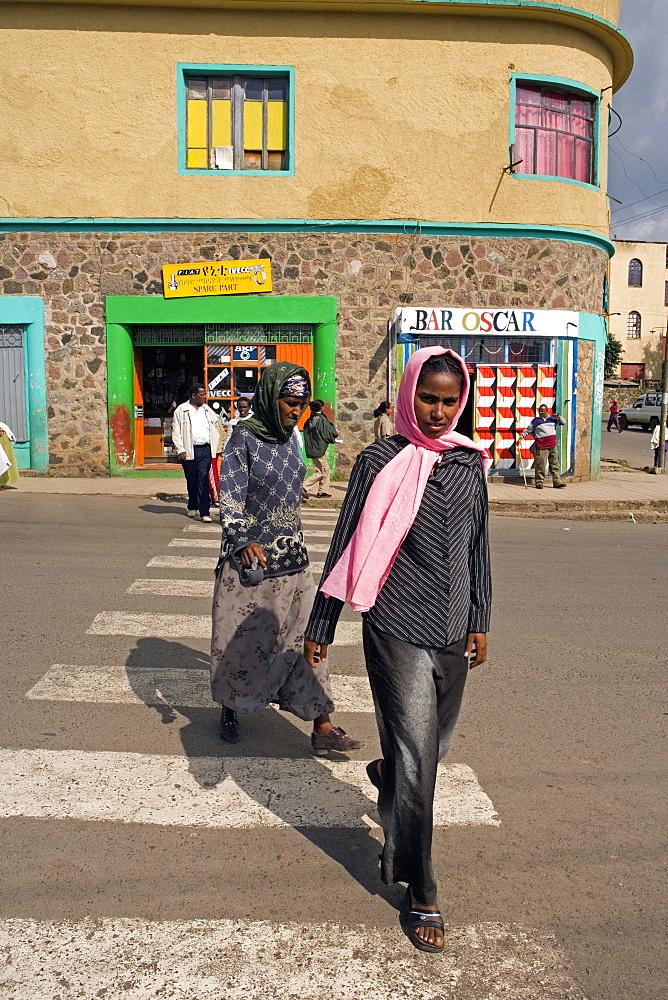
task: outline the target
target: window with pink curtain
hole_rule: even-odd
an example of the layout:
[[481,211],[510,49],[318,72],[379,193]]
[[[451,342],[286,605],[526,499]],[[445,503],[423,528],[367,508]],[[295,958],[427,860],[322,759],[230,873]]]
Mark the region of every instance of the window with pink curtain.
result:
[[516,88],[515,131],[515,161],[521,161],[514,169],[517,174],[534,174],[565,178],[594,184],[594,134],[595,102],[593,98],[580,94],[537,84],[518,82]]

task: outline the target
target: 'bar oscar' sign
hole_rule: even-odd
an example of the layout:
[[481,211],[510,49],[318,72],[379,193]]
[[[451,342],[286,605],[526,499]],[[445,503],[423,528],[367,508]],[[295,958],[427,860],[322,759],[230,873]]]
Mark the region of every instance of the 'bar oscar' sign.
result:
[[220,295],[243,294],[272,291],[271,261],[267,259],[260,260],[248,260],[201,262],[172,265],[164,265],[162,269],[164,297],[169,298]]

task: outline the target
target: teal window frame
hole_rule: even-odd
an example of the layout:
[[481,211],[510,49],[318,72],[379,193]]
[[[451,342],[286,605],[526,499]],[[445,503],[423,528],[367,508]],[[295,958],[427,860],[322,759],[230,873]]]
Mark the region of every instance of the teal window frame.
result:
[[577,81],[567,78],[538,74],[512,73],[510,83],[509,145],[511,152],[515,148],[516,93],[517,82],[534,83],[538,85],[552,85],[559,88],[591,97],[595,99],[595,110],[593,131],[594,139],[594,158],[593,171],[594,179],[592,183],[552,175],[519,173],[511,172],[511,177],[518,180],[546,180],[574,185],[593,190],[601,190],[600,162],[601,148],[601,92]]
[[[176,89],[177,107],[178,157],[178,176],[196,175],[213,176],[211,175],[256,177],[286,177],[295,175],[295,68],[291,66],[276,66],[178,63]],[[229,76],[238,75],[264,77],[288,77],[288,134],[287,149],[288,167],[283,170],[270,170],[202,168],[187,168],[186,106],[187,94],[187,76]]]

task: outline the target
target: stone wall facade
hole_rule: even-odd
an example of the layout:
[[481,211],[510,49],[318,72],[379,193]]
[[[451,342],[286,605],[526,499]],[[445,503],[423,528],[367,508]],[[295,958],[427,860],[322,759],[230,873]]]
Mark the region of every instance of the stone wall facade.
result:
[[[338,298],[337,385],[337,419],[345,442],[338,452],[339,471],[346,473],[360,449],[372,439],[372,410],[387,394],[387,327],[395,306],[445,304],[456,307],[489,308],[510,307],[601,312],[607,254],[591,245],[525,238],[483,238],[431,237],[411,233],[395,235],[312,233],[74,233],[28,232],[0,234],[0,287],[5,295],[42,296],[45,304],[50,472],[58,476],[105,475],[109,473],[106,392],[105,299],[107,295],[162,295],[161,265],[172,262],[271,257],[275,295],[332,295]],[[588,454],[589,421],[583,410],[591,375],[586,348],[581,353],[577,464]]]

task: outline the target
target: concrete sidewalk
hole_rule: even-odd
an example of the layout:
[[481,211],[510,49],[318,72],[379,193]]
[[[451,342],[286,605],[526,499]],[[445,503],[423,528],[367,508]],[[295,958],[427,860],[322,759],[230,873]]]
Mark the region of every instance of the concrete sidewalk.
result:
[[636,472],[604,471],[598,481],[568,483],[565,490],[554,490],[548,477],[544,490],[536,490],[530,481],[526,490],[523,483],[496,483],[491,479],[489,487],[490,512],[515,516],[561,517],[594,519],[598,516],[608,519],[630,519],[659,521],[668,520],[668,476],[655,476]]
[[[628,518],[631,512],[639,512],[644,520],[668,520],[668,476],[654,476],[636,472],[604,471],[598,481],[569,483],[566,490],[554,491],[548,482],[541,492],[530,485],[526,490],[522,481],[515,483],[489,481],[490,512],[514,516],[560,516],[565,517],[607,515]],[[143,477],[131,478],[116,477],[94,478],[26,477],[7,489],[6,493],[132,497],[174,500],[185,496],[185,483],[179,479]],[[347,488],[347,482],[332,482],[332,499],[308,500],[307,509],[340,507]]]

